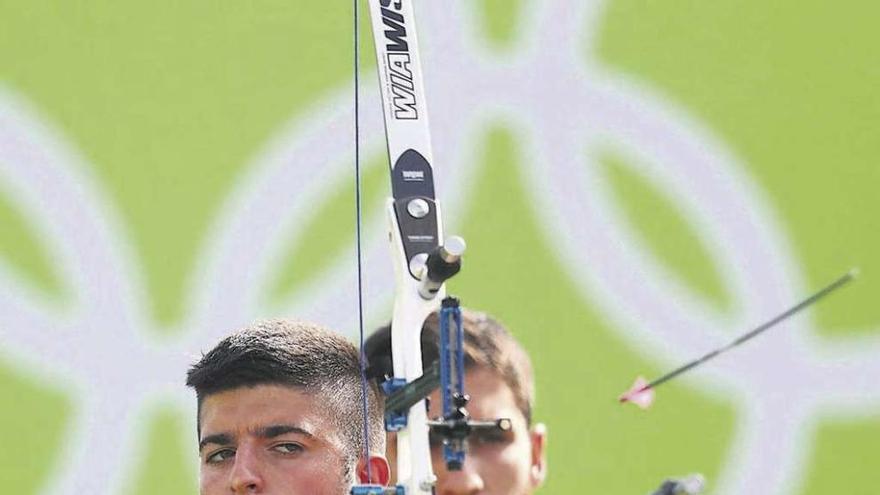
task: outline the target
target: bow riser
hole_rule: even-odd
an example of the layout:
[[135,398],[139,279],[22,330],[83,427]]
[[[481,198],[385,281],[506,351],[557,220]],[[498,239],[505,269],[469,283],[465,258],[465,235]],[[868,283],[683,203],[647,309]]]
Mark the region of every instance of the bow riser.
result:
[[[394,199],[390,199],[387,204],[387,210],[390,234],[390,244],[397,282],[392,320],[392,351],[394,376],[404,378],[408,384],[423,374],[421,347],[421,330],[425,319],[439,308],[446,289],[441,288],[433,299],[426,300],[419,293],[420,281],[412,277],[394,206]],[[431,494],[434,477],[431,461],[426,405],[424,399],[411,407],[408,414],[407,427],[397,433],[397,471],[398,483],[406,488],[406,494]]]

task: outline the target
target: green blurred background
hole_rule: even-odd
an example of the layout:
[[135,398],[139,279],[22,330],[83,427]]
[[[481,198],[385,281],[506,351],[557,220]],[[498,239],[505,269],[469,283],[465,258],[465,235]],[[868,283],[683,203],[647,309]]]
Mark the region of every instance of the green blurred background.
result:
[[[142,266],[156,331],[171,338],[186,311],[183,292],[208,226],[254,154],[287,123],[315,103],[348,88],[352,82],[351,9],[349,2],[198,1],[141,3],[126,1],[20,2],[0,1],[0,83],[26,98],[83,155],[124,224],[124,233]],[[816,287],[841,268],[859,265],[866,276],[844,296],[824,302],[810,314],[823,336],[836,339],[877,334],[880,305],[872,305],[880,288],[880,231],[877,220],[880,140],[880,64],[877,57],[879,3],[864,1],[702,1],[608,0],[594,37],[584,40],[581,53],[648,86],[698,119],[736,153],[776,210],[808,285]],[[644,361],[622,341],[597,306],[579,296],[551,251],[522,190],[529,186],[510,164],[524,159],[511,132],[500,122],[482,130],[476,188],[480,191],[460,225],[472,249],[455,291],[471,304],[501,316],[533,354],[538,374],[538,416],[550,425],[550,477],[543,493],[646,493],[668,475],[700,470],[711,480],[721,471],[736,421],[735,408],[683,384],[671,385],[651,414],[617,407],[613,400],[636,371],[659,372],[658,364]],[[39,493],[50,471],[65,460],[60,452],[76,397],[33,380],[26,370],[0,361],[0,476],[6,493]],[[624,213],[651,252],[683,282],[722,309],[732,304],[711,256],[668,197],[609,157],[606,171]],[[791,493],[877,493],[880,411],[867,410],[857,421],[822,419],[809,435],[814,441],[802,485]],[[196,492],[195,445],[183,419],[192,412],[170,404],[147,411],[149,440],[131,457],[128,494],[183,494]],[[0,195],[0,260],[62,306],[66,287],[24,210]],[[500,56],[518,48],[516,19],[531,15],[532,3],[519,0],[470,0],[468,8],[490,50]],[[350,185],[340,184],[338,198],[320,210],[328,220],[309,227],[336,247],[352,242]],[[294,246],[274,285],[276,294],[292,293],[311,281],[298,256],[331,258],[342,252]],[[378,160],[366,179],[372,204],[387,190],[383,168]],[[510,270],[525,250],[534,269]],[[482,208],[503,201],[511,210]]]

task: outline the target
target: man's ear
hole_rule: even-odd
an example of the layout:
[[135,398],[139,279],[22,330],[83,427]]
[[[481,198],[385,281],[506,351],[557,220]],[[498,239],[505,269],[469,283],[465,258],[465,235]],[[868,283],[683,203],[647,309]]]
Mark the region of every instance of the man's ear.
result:
[[537,423],[531,429],[529,433],[531,442],[531,463],[529,476],[533,489],[540,487],[544,482],[547,473],[546,454],[547,430],[546,426],[542,423]]
[[390,466],[388,462],[383,456],[377,455],[372,455],[367,459],[361,458],[358,463],[357,470],[358,478],[360,483],[367,483],[387,486],[390,478]]

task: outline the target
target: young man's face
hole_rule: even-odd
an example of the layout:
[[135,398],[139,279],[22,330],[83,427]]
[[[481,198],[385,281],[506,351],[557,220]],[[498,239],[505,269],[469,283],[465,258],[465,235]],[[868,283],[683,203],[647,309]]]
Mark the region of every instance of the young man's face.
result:
[[346,465],[344,446],[341,433],[321,410],[316,398],[290,387],[274,385],[262,385],[235,389],[210,395],[204,399],[201,408],[200,455],[200,495],[240,494],[333,495],[345,495],[350,488],[350,466]]
[[[467,408],[472,418],[490,420],[508,417],[512,422],[512,429],[508,432],[481,433],[471,437],[463,469],[459,471],[448,471],[442,456],[442,445],[432,445],[433,465],[438,479],[436,495],[527,495],[533,493],[543,482],[545,474],[545,460],[544,456],[545,434],[542,427],[529,429],[524,417],[516,405],[513,393],[504,381],[492,371],[484,368],[467,369],[465,380],[466,391],[472,398]],[[437,417],[441,413],[439,392],[435,391],[430,397],[429,417]],[[393,468],[396,456],[396,440],[389,437],[388,454]]]

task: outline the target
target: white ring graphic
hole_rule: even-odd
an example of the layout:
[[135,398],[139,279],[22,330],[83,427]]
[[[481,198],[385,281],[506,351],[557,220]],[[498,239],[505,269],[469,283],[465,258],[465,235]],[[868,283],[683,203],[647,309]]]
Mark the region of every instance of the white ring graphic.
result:
[[[700,123],[632,81],[584,59],[578,48],[596,35],[602,1],[526,0],[515,51],[502,56],[485,51],[465,0],[419,4],[439,187],[448,219],[456,220],[465,209],[477,135],[487,124],[503,116],[516,130],[524,147],[534,207],[565,266],[574,267],[583,297],[598,303],[634,348],[664,351],[650,355],[674,364],[715,346],[726,334],[772,315],[807,291],[776,218],[733,154]],[[18,367],[33,372],[49,386],[62,385],[78,403],[60,464],[42,494],[118,493],[137,460],[131,458],[145,404],[165,396],[190,405],[193,399],[181,383],[193,349],[205,349],[229,329],[268,314],[262,295],[291,237],[299,238],[318,204],[350,170],[352,130],[350,90],[335,95],[291,123],[254,160],[215,219],[188,287],[180,338],[157,340],[148,314],[142,274],[114,211],[80,157],[21,97],[0,86],[0,192],[24,212],[51,255],[73,300],[71,308],[54,308],[0,263],[0,355]],[[735,439],[716,493],[791,494],[801,478],[809,425],[821,413],[853,414],[880,406],[880,392],[870,378],[880,376],[880,343],[876,337],[818,344],[802,318],[734,359],[723,359],[693,379],[709,394],[720,388],[736,395],[742,407]],[[717,314],[673,278],[638,246],[599,177],[597,165],[577,159],[608,145],[635,159],[639,174],[676,199],[684,214],[708,244],[738,311],[732,319]],[[283,313],[320,321],[335,328],[354,329],[356,301],[353,253],[349,253],[286,306]],[[391,278],[381,218],[370,219],[366,247],[366,307],[383,308],[390,299]],[[381,149],[382,126],[378,96],[371,90],[363,105],[364,142]],[[652,324],[645,324],[638,314],[651,314]],[[603,262],[581,264],[583,256]]]

